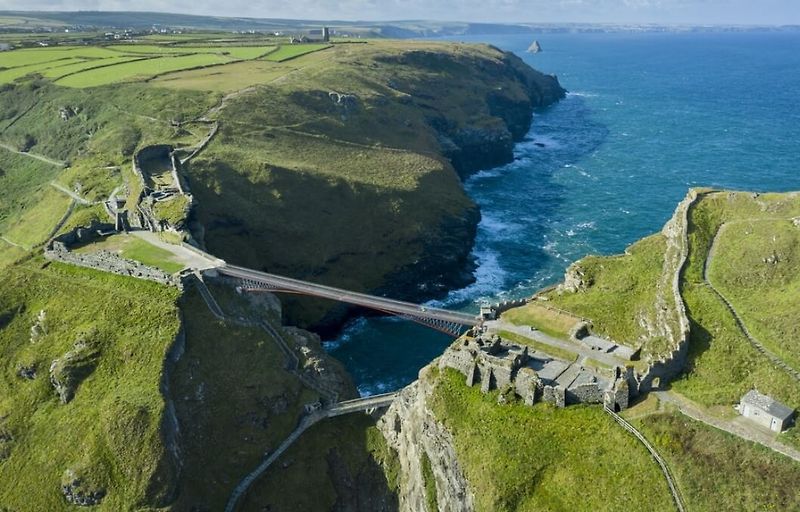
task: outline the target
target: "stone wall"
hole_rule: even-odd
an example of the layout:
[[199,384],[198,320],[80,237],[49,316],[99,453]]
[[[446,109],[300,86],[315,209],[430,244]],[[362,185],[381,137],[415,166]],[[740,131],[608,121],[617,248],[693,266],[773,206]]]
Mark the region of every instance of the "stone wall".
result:
[[[651,362],[647,370],[638,377],[633,393],[646,392],[659,387],[676,376],[685,368],[688,352],[690,328],[685,306],[680,291],[680,282],[687,262],[689,249],[688,232],[688,219],[690,210],[703,194],[693,189],[687,195],[678,205],[673,216],[661,232],[667,239],[667,249],[665,253],[665,270],[669,269],[669,290],[670,299],[673,303],[678,322],[678,332],[665,331],[673,341],[672,350],[655,361]],[[659,386],[653,386],[657,378]],[[665,308],[657,307],[658,312]],[[661,323],[666,320],[660,318]]]
[[63,241],[54,241],[44,250],[44,255],[47,259],[71,264],[124,276],[133,277],[156,282],[161,284],[183,288],[183,284],[181,278],[169,274],[159,269],[154,268],[135,261],[124,259],[117,255],[108,251],[99,251],[95,253],[76,253],[69,250]]
[[563,407],[568,404],[583,403],[592,403],[597,404],[610,402],[612,407],[617,404],[621,410],[628,405],[629,380],[635,381],[631,372],[624,372],[620,367],[609,378],[600,376],[581,367],[572,382],[567,382],[562,385],[539,376],[534,367],[546,360],[528,356],[528,348],[505,342],[496,336],[486,340],[480,336],[476,338],[463,338],[455,343],[444,352],[438,361],[439,368],[452,368],[465,375],[465,383],[469,386],[480,384],[481,391],[485,393],[497,389],[510,389],[528,405],[532,405],[540,400]]
[[512,309],[524,306],[528,301],[528,299],[515,299],[517,300],[502,301],[504,302],[497,303],[490,306],[492,313],[493,311],[494,319],[498,317],[503,313],[511,309]]

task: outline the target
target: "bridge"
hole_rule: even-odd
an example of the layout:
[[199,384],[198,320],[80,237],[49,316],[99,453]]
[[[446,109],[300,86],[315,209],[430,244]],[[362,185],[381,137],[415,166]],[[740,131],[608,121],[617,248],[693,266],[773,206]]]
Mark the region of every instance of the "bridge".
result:
[[407,319],[456,337],[460,335],[464,328],[474,326],[480,322],[478,317],[470,314],[429,307],[407,302],[351,291],[257,271],[241,267],[226,264],[215,269],[218,274],[240,281],[238,289],[248,292],[270,292],[291,293],[328,299],[359,306]]
[[397,392],[384,393],[346,401],[338,402],[326,410],[326,417],[334,417],[349,413],[362,411],[370,413],[377,409],[389,407],[400,393]]

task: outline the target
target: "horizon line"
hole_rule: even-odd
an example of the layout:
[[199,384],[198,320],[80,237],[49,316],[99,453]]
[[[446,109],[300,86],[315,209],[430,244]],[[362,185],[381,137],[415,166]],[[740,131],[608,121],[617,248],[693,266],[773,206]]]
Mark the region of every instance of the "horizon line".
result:
[[0,13],[6,14],[19,13],[61,13],[66,14],[95,13],[99,14],[106,13],[165,14],[204,18],[216,18],[228,20],[251,20],[285,22],[331,22],[360,24],[379,23],[391,24],[396,23],[425,22],[482,25],[498,25],[526,27],[575,25],[580,26],[633,27],[640,26],[661,27],[668,28],[691,27],[700,28],[704,27],[725,28],[800,28],[800,21],[785,24],[769,23],[750,24],[745,23],[705,22],[669,22],[645,21],[621,21],[617,22],[609,21],[525,21],[521,22],[509,21],[494,21],[488,22],[430,18],[386,19],[343,19],[321,18],[276,18],[245,16],[188,13],[169,11],[137,10],[124,9],[98,10],[72,10],[44,9],[24,10],[0,9]]

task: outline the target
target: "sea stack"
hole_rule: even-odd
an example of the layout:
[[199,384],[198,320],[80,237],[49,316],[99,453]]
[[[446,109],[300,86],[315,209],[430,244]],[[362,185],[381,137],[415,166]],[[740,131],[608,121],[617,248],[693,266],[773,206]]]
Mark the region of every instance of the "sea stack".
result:
[[527,50],[528,53],[539,53],[543,50],[542,49],[538,41],[539,40],[534,40],[531,44]]

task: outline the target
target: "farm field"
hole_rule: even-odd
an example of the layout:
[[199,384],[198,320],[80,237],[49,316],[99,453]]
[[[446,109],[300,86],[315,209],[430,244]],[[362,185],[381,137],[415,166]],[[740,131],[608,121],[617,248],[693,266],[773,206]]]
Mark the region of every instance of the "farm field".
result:
[[119,64],[112,66],[92,69],[66,77],[56,82],[60,85],[80,88],[91,87],[126,81],[135,81],[139,79],[146,79],[159,74],[171,71],[212,65],[231,61],[226,57],[208,54],[199,54],[171,57],[162,57]]
[[265,57],[268,61],[282,62],[313,52],[328,48],[331,45],[325,44],[311,44],[307,45],[300,45],[282,46],[276,51],[271,53]]
[[266,55],[276,50],[277,46],[266,46],[262,45],[254,46],[195,46],[159,45],[142,45],[133,44],[129,45],[114,45],[113,50],[128,54],[157,55],[176,55],[199,54],[218,54],[227,55],[236,59],[242,59],[246,60],[258,58]]
[[274,61],[273,55],[281,53],[282,49],[278,49],[264,58],[242,62],[236,62],[214,67],[180,71],[162,75],[153,80],[152,84],[171,88],[226,92],[240,90],[250,85],[268,83],[300,69],[316,67],[326,62],[333,56],[333,52],[319,51],[311,53],[307,52],[303,54],[281,62]]
[[40,74],[48,78],[57,79],[80,72],[101,67],[110,66],[142,59],[143,56],[138,57],[132,56],[117,56],[103,59],[83,60],[79,60],[66,65],[62,65],[40,71]]
[[109,49],[102,47],[90,46],[84,47],[68,46],[57,48],[32,48],[18,49],[0,54],[0,67],[7,68],[26,66],[37,64],[50,63],[58,60],[79,58],[84,59],[98,59],[120,55]]
[[[263,59],[269,62],[280,63],[329,47],[329,45],[316,44],[285,46],[266,44],[236,45],[225,45],[218,42],[204,46],[195,41],[192,45],[126,44],[103,46],[68,46],[56,48],[27,48],[4,52],[0,56],[0,84],[11,83],[28,75],[41,75],[63,86],[77,88],[94,87],[108,84],[151,79],[162,74],[230,63]],[[271,76],[269,69],[256,69],[255,74],[260,77],[266,73]],[[255,65],[259,68],[266,68],[268,65]]]

